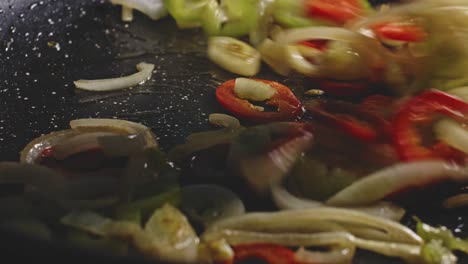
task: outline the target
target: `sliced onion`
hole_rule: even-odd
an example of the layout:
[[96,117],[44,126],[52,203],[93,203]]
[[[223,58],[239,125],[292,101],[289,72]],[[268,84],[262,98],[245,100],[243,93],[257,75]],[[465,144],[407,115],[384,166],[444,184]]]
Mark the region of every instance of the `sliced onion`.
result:
[[[45,149],[57,146],[59,149],[58,157],[62,158],[74,153],[91,148],[98,145],[102,147],[106,154],[117,156],[123,154],[130,154],[134,151],[145,148],[156,148],[158,145],[154,135],[149,128],[144,125],[124,120],[110,119],[77,119],[70,122],[71,129],[54,132],[37,138],[31,141],[21,152],[20,161],[24,163],[35,164]],[[120,142],[119,145],[114,143]]]
[[[318,201],[312,200],[296,197],[287,191],[284,187],[279,185],[276,185],[271,188],[272,192],[272,196],[275,203],[280,209],[301,209],[321,207],[328,207],[323,203]],[[405,213],[405,209],[391,203],[387,202],[380,202],[368,206],[346,207],[345,208],[367,213],[371,215],[378,216],[387,219],[395,221],[400,221]]]
[[115,133],[107,132],[92,132],[90,133],[81,134],[71,137],[67,138],[59,142],[53,146],[54,151],[53,152],[53,156],[58,159],[61,160],[71,155],[100,147],[99,140],[100,137],[103,137],[116,135]]
[[118,130],[124,131],[129,134],[134,134],[136,135],[141,134],[144,138],[146,142],[146,147],[157,147],[158,145],[154,135],[148,127],[142,124],[137,123],[125,120],[116,119],[94,118],[90,118],[86,119],[78,119],[70,121],[70,127],[73,129],[78,129],[85,128],[83,129],[96,128],[106,128],[104,127],[112,128]]
[[468,193],[463,193],[465,194],[461,194],[455,195],[446,199],[443,203],[443,206],[446,208],[451,209],[461,207],[467,207],[468,205]]
[[286,45],[281,45],[267,38],[259,45],[258,50],[260,52],[262,60],[271,67],[272,70],[281,75],[285,76],[289,75],[291,70],[288,64],[284,63],[286,59]]
[[355,253],[355,246],[349,246],[345,247],[339,246],[341,247],[333,247],[327,252],[315,251],[307,250],[302,247],[296,251],[295,255],[295,259],[298,263],[307,264],[342,264],[351,263]]
[[252,76],[257,74],[260,69],[260,55],[258,51],[248,44],[234,38],[217,36],[215,37],[210,37],[208,41],[208,48],[207,53],[209,59],[219,66],[230,72],[245,76]]
[[454,120],[450,119],[443,119],[439,121],[434,125],[434,131],[438,139],[444,142],[450,146],[463,152],[468,154],[468,131],[465,125],[463,125]]
[[[111,3],[115,5],[121,5],[125,8],[130,8],[138,10],[152,19],[155,20],[159,19],[167,15],[168,13],[165,7],[163,0],[111,0]],[[123,20],[126,21],[128,20]]]
[[344,28],[336,27],[332,27],[319,26],[315,27],[310,27],[300,28],[285,30],[278,34],[277,38],[277,42],[284,45],[289,44],[295,44],[299,42],[317,39],[324,40],[334,40],[348,42],[354,41],[362,37],[358,34],[350,30]]
[[254,79],[246,78],[236,78],[233,90],[237,97],[248,100],[260,102],[265,101],[272,98],[277,92],[275,89],[268,84]]
[[136,65],[138,72],[134,74],[128,76],[115,78],[106,79],[88,80],[79,80],[74,82],[76,88],[92,91],[107,91],[118,90],[127,88],[138,85],[148,80],[152,75],[155,65],[142,62]]
[[303,55],[300,51],[298,47],[294,45],[288,45],[286,48],[286,52],[285,54],[288,65],[296,71],[307,76],[314,77],[319,75],[319,68],[315,65],[309,62]]
[[442,180],[449,180],[465,182],[468,181],[468,167],[464,167],[454,164],[439,160],[427,160],[425,161],[417,161],[406,163],[401,163],[387,167],[371,174],[358,180],[342,190],[327,200],[326,204],[332,206],[353,206],[371,204],[379,201],[391,194],[412,187],[423,186],[434,182],[438,182]]
[[258,231],[266,232],[270,231],[275,232],[282,232],[297,231],[297,226],[301,227],[302,232],[307,232],[314,229],[313,224],[314,221],[322,221],[333,222],[343,226],[346,230],[346,226],[358,226],[386,233],[388,238],[395,242],[415,244],[420,244],[423,240],[410,229],[400,223],[349,209],[333,208],[317,208],[290,210],[268,213],[248,213],[244,215],[220,221],[212,225],[207,231],[207,233],[228,229],[235,230]]
[[274,10],[274,6],[275,0],[258,0],[257,3],[257,17],[255,25],[249,34],[249,39],[250,43],[256,47],[265,39],[268,38],[269,28],[273,21],[272,15]]
[[205,227],[210,225],[215,222],[223,219],[244,214],[245,212],[245,208],[243,203],[235,193],[225,188],[216,185],[202,184],[195,185],[190,185],[181,189],[181,209],[191,221],[200,224]]
[[[302,124],[287,122],[281,123],[274,123],[252,127],[241,132],[231,146],[228,156],[228,164],[237,174],[246,179],[248,183],[256,192],[265,193],[269,190],[271,184],[279,184],[303,153],[312,146],[314,138],[308,127]],[[281,144],[274,145],[282,137]],[[272,144],[276,147],[271,148]]]

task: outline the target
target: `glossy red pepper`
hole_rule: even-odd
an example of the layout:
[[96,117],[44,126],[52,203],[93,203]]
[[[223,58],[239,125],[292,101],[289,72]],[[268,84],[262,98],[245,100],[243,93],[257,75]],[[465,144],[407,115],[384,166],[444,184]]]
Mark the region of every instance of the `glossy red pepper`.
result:
[[290,249],[279,245],[266,243],[255,243],[253,244],[245,244],[233,246],[234,254],[234,258],[228,261],[226,261],[222,264],[233,264],[239,261],[250,259],[255,259],[264,261],[269,264],[294,264],[294,252]]
[[345,81],[323,80],[318,80],[318,86],[320,89],[333,96],[342,97],[347,97],[361,95],[367,92],[371,87],[371,83],[364,81]]
[[305,9],[308,15],[313,18],[318,18],[342,24],[363,14],[364,12],[364,8],[360,0],[309,0],[305,2]]
[[422,27],[417,25],[413,23],[405,22],[382,22],[384,23],[379,23],[372,26],[371,28],[378,37],[388,39],[399,41],[410,42],[419,42],[425,40],[427,36],[427,32]]
[[303,112],[301,103],[289,88],[279,83],[272,81],[255,79],[266,84],[267,84],[277,91],[270,99],[269,99],[264,102],[266,105],[276,107],[277,111],[262,111],[257,108],[251,103],[248,100],[237,97],[234,91],[235,79],[222,83],[216,90],[216,97],[218,102],[228,111],[234,114],[236,117],[256,122],[267,122],[292,120],[300,116]]
[[446,116],[454,119],[462,123],[468,123],[468,103],[458,98],[438,90],[429,90],[412,98],[404,104],[401,107],[396,113],[392,122],[392,133],[394,145],[401,160],[405,161],[435,158],[449,158],[454,155],[456,155],[455,150],[451,153],[447,153],[447,146],[443,152],[438,152],[437,149],[441,149],[441,143],[436,144],[435,147],[430,147],[424,146],[422,133],[418,130],[418,126],[430,124],[438,115]]
[[306,108],[316,120],[328,126],[341,131],[357,139],[368,142],[376,141],[380,139],[388,139],[390,128],[390,122],[377,113],[367,110],[359,105],[346,102],[336,101],[331,100],[318,103],[312,103],[306,104]]

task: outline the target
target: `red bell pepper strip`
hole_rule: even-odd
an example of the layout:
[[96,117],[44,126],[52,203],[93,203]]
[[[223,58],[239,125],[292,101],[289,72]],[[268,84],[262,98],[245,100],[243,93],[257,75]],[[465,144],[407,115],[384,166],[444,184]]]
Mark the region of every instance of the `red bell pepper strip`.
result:
[[348,21],[364,14],[365,12],[365,8],[360,0],[309,0],[305,2],[305,10],[309,17],[314,18],[318,18],[342,24]]
[[370,27],[378,37],[392,40],[408,42],[419,42],[424,41],[427,37],[427,32],[422,27],[417,25],[413,23],[405,22],[385,22],[379,23]]
[[273,81],[256,79],[256,80],[267,84],[277,91],[270,99],[266,100],[265,104],[271,106],[276,107],[278,111],[267,112],[269,111],[262,111],[257,108],[251,103],[248,100],[237,97],[234,91],[235,83],[235,78],[222,84],[216,89],[216,97],[218,102],[228,111],[232,113],[237,117],[256,122],[267,122],[293,120],[302,114],[303,112],[301,103],[289,88],[279,83]]
[[232,247],[234,251],[234,258],[228,261],[226,261],[222,264],[234,264],[239,261],[250,259],[256,259],[264,261],[269,264],[295,264],[294,257],[295,253],[290,249],[279,245],[266,243],[255,243],[253,244],[247,244],[237,245]]
[[310,103],[306,105],[306,109],[310,112],[315,119],[320,122],[333,128],[340,130],[357,139],[367,142],[377,141],[379,139],[384,139],[389,135],[390,127],[390,122],[378,114],[367,110],[357,105],[350,103],[330,100],[316,104]]
[[445,150],[443,154],[435,150],[440,149],[440,144],[435,148],[427,147],[423,145],[423,137],[417,129],[418,125],[429,124],[433,119],[439,115],[447,116],[465,124],[468,123],[468,103],[458,98],[438,90],[429,90],[410,99],[409,101],[402,105],[395,115],[392,122],[392,130],[393,142],[400,159],[405,161],[426,159],[435,158],[446,158],[451,156]]

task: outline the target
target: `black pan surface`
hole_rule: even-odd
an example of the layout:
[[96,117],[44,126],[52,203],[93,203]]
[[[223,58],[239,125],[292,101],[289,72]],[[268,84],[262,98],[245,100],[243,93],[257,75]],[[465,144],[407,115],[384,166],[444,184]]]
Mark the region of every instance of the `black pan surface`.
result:
[[[167,150],[175,144],[183,142],[184,138],[191,133],[209,129],[207,118],[210,113],[223,111],[215,101],[214,90],[218,84],[235,76],[221,70],[208,61],[205,55],[205,36],[198,30],[178,30],[170,18],[155,22],[138,14],[132,23],[123,23],[120,19],[120,9],[102,0],[72,1],[44,0],[0,0],[0,160],[18,161],[20,150],[32,139],[46,133],[67,128],[71,119],[91,117],[120,118],[143,123],[151,128],[159,138],[162,150]],[[154,63],[157,70],[152,79],[141,86],[128,90],[105,93],[84,92],[74,89],[73,80],[111,77],[125,75],[135,72],[135,65],[142,61]],[[86,258],[92,262],[103,261],[99,256],[62,248],[58,245],[42,245],[11,234],[4,234],[1,239],[7,252],[17,257],[35,256],[47,259],[63,255],[68,263]],[[456,231],[458,235],[467,236],[467,214],[461,211],[445,212],[423,210],[417,214],[425,220],[437,224],[443,224]],[[303,90],[303,80],[295,78],[284,79],[264,69],[258,77],[281,81],[293,89],[300,96]],[[360,263],[393,263],[399,263],[394,260],[382,259],[367,255]]]

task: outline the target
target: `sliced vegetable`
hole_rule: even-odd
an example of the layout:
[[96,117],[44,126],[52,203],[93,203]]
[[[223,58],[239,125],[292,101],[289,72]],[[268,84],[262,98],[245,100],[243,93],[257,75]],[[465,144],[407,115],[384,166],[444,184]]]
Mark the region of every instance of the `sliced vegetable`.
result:
[[260,54],[253,47],[242,41],[229,37],[210,37],[208,41],[208,58],[221,67],[233,73],[245,76],[252,76],[257,74],[260,69]]
[[[245,95],[260,94],[261,99],[265,99],[265,105],[277,108],[275,111],[263,111],[263,109],[255,106],[247,100],[240,98],[236,93],[236,79],[221,84],[216,91],[216,97],[219,103],[227,110],[232,113],[237,117],[250,120],[256,122],[264,122],[290,120],[299,116],[302,112],[301,103],[295,96],[289,88],[279,83],[272,81],[255,79],[254,82],[260,82],[269,86],[260,85],[258,86],[263,87],[264,92],[252,90],[256,87],[245,87],[237,90],[242,90],[241,94]],[[251,100],[258,100],[259,97],[246,96]],[[274,89],[276,93],[272,94]]]
[[452,147],[453,148],[461,151],[466,154],[468,154],[468,131],[466,128],[465,124],[460,124],[454,120],[448,119],[444,119],[437,122],[434,126],[434,131],[436,135],[436,138]]
[[278,184],[290,170],[304,152],[310,148],[313,142],[313,135],[309,127],[305,124],[283,122],[285,123],[274,123],[252,127],[245,130],[232,142],[228,157],[228,163],[230,168],[236,173],[245,179],[250,186],[257,192],[264,193],[269,190],[270,184]]
[[390,122],[386,120],[382,117],[353,104],[334,100],[329,100],[327,101],[317,101],[306,104],[306,108],[317,121],[325,124],[333,128],[340,130],[354,138],[368,142],[376,141],[378,139],[385,139],[385,136],[388,136],[390,128]]
[[206,227],[217,221],[227,218],[244,214],[245,212],[245,208],[243,202],[238,198],[236,194],[229,190],[220,186],[204,184],[200,184],[196,185],[190,185],[182,188],[181,193],[181,209],[192,222],[201,225],[202,227]]
[[281,75],[286,76],[290,73],[291,69],[288,65],[284,63],[286,56],[286,46],[278,44],[278,43],[271,40],[272,39],[267,38],[259,45],[258,50],[260,52],[262,60],[271,67],[272,70]]
[[[167,11],[163,2],[163,0],[111,0],[111,3],[115,5],[122,5],[123,10],[128,8],[135,9],[141,12],[149,17],[154,20],[157,20],[167,15]],[[126,21],[131,21],[131,19]]]
[[141,84],[151,78],[155,65],[143,62],[136,65],[138,73],[123,77],[106,79],[88,80],[82,80],[74,81],[76,88],[85,90],[94,91],[107,91],[118,90],[132,87]]
[[234,260],[224,262],[224,264],[232,264],[236,263],[240,261],[251,259],[255,259],[264,261],[269,264],[294,264],[294,252],[288,248],[278,245],[274,244],[262,243],[263,244],[257,243],[259,244],[245,244],[233,246],[234,254]]
[[[282,186],[277,185],[272,187],[272,197],[277,207],[281,209],[301,209],[321,207],[328,206],[323,203],[319,201],[313,200],[297,197],[290,193]],[[405,209],[394,204],[387,202],[379,202],[366,206],[360,206],[348,207],[348,209],[359,211],[391,220],[400,221],[405,214]]]
[[416,230],[423,240],[427,242],[432,241],[440,241],[442,246],[452,251],[459,251],[468,254],[468,240],[455,237],[451,231],[445,227],[442,226],[437,228],[424,223],[420,220],[416,219],[417,221]]
[[[423,138],[416,128],[418,124],[426,124],[434,119],[437,115],[441,115],[449,117],[463,124],[468,123],[468,103],[458,98],[437,90],[430,90],[423,93],[412,98],[398,110],[393,121],[393,141],[396,149],[401,159],[406,161],[410,160],[427,159],[441,157],[437,152],[423,145]],[[449,156],[441,158],[453,158]]]
[[464,182],[468,181],[468,168],[440,160],[426,160],[424,161],[414,161],[406,163],[399,163],[375,172],[356,181],[327,200],[326,204],[334,206],[344,206],[363,205],[373,203],[379,201],[388,196],[399,192],[405,190],[416,187],[421,187],[445,180]]
[[306,0],[305,3],[305,8],[307,13],[309,17],[314,18],[318,18],[331,21],[336,23],[341,24],[364,15],[370,7],[366,0]]
[[206,6],[211,0],[164,0],[164,3],[169,13],[176,22],[178,27],[182,28],[197,27],[201,26],[201,16]]
[[424,41],[427,37],[427,32],[421,27],[416,24],[408,22],[383,22],[372,25],[372,29],[379,38],[399,41],[410,42],[419,42]]

